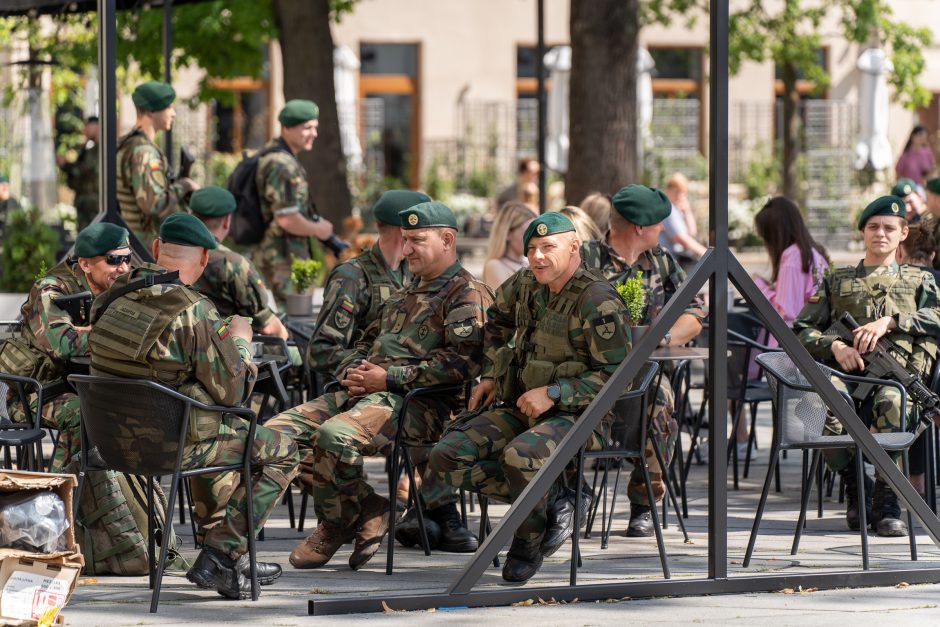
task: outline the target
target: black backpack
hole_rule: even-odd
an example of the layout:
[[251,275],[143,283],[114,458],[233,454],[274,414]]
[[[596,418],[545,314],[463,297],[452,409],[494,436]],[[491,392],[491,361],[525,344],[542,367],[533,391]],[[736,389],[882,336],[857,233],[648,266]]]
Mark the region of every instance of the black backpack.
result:
[[289,149],[279,140],[274,145],[263,149],[251,156],[245,151],[242,158],[229,177],[226,186],[236,199],[237,207],[233,214],[229,236],[236,244],[243,245],[259,244],[268,225],[261,212],[261,203],[256,178],[258,166],[261,157],[272,152],[281,151],[290,153]]

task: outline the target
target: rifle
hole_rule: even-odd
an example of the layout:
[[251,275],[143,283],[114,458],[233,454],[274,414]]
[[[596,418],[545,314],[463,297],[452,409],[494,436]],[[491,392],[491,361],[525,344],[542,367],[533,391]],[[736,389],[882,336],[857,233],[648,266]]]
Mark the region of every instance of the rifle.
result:
[[192,167],[196,160],[194,155],[186,145],[181,145],[180,148],[179,168],[178,172],[177,179],[186,178],[191,178],[191,173]]
[[[331,233],[327,239],[323,240],[319,240],[322,244],[332,251],[338,260],[341,252],[349,248],[351,244],[339,238],[335,233]],[[314,202],[310,199],[311,217],[311,221],[316,222],[320,221],[321,217]]]
[[93,296],[90,291],[84,291],[75,294],[57,297],[52,300],[54,304],[68,313],[73,323],[79,326],[86,326],[90,324],[89,316]]
[[[903,366],[892,353],[901,354],[905,352],[895,344],[883,337],[878,340],[874,349],[862,356],[868,374],[877,378],[893,379],[905,388],[913,404],[919,408],[919,422],[913,432],[920,435],[932,422],[940,426],[940,397],[921,381],[919,373]],[[826,331],[826,335],[834,335],[850,346],[854,346],[854,335],[852,331],[860,326],[851,314],[846,312]]]

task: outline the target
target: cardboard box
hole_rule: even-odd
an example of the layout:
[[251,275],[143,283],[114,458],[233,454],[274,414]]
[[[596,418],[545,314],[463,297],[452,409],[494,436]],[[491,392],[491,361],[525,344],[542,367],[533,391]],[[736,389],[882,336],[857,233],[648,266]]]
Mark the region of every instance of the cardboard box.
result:
[[[73,514],[73,493],[78,481],[73,475],[0,470],[0,495],[25,492],[53,491],[62,499],[69,525],[65,533],[66,550],[49,553],[39,553],[0,547],[0,621],[4,625],[36,625],[44,610],[53,607],[60,609],[65,606],[76,586],[84,562],[82,553],[75,541]],[[61,613],[56,621],[61,623]]]

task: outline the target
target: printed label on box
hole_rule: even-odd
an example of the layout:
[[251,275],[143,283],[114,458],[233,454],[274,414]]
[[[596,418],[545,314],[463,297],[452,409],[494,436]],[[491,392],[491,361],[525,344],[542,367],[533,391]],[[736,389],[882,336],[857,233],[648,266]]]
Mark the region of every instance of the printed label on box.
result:
[[60,578],[54,578],[31,572],[14,571],[3,588],[0,598],[0,615],[5,617],[36,620],[50,607],[60,608],[65,605],[69,591],[70,581]]

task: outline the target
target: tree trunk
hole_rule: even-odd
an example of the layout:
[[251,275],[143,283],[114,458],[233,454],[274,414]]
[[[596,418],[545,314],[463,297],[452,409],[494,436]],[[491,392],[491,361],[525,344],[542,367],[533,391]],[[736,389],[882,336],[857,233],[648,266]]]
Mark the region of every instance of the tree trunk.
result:
[[308,173],[311,197],[322,215],[333,222],[338,235],[342,233],[341,220],[351,214],[351,197],[348,185],[346,164],[342,149],[334,85],[333,41],[330,22],[330,0],[274,0],[273,5],[283,60],[284,100],[299,98],[313,100],[319,107],[319,120],[318,135],[312,151],[304,153],[298,157]]
[[797,90],[797,67],[791,63],[784,63],[782,67],[783,95],[783,154],[781,168],[781,194],[795,201],[799,200],[799,190],[797,184],[797,157],[799,146],[800,122],[799,112],[800,96]]
[[569,104],[570,141],[569,166],[566,178],[566,197],[569,204],[579,204],[586,195],[593,192],[614,193],[621,187],[638,181],[640,171],[637,152],[637,111],[636,94],[639,23],[638,16],[639,0],[571,0],[570,29],[572,56]]

